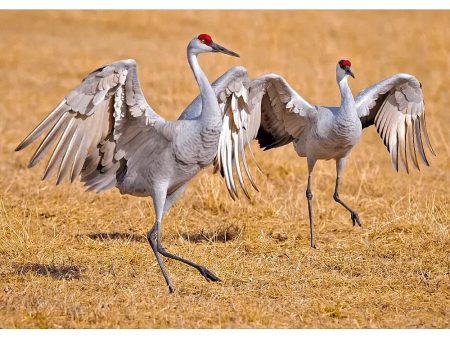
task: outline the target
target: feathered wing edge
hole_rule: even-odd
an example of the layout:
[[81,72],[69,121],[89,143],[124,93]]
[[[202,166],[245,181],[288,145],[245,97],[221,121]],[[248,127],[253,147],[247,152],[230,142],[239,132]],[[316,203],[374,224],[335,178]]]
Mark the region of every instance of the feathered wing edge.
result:
[[293,89],[284,78],[276,74],[268,74],[260,77],[251,82],[250,87],[250,103],[252,111],[260,114],[261,123],[257,132],[256,138],[258,139],[260,147],[266,150],[283,146],[288,144],[301,135],[308,126],[311,120],[315,118],[317,112],[315,107],[310,104]]
[[219,105],[223,113],[223,125],[219,140],[217,155],[214,161],[214,173],[220,172],[224,178],[228,192],[233,200],[239,199],[238,190],[234,177],[235,173],[240,186],[246,197],[251,200],[249,192],[244,182],[245,178],[241,166],[242,163],[245,174],[254,189],[259,191],[249,167],[245,151],[248,146],[251,155],[254,160],[254,155],[249,144],[255,135],[250,135],[253,126],[259,126],[260,122],[260,116],[256,114],[251,114],[248,105],[248,99],[247,76],[245,70],[240,67],[235,69],[240,76],[229,83],[228,86],[218,93],[218,97]]
[[[117,153],[117,142],[120,134],[123,144],[138,136],[143,129],[147,129],[157,121],[164,121],[147,104],[140,88],[137,77],[136,64],[134,60],[122,60],[98,69],[85,77],[79,86],[69,93],[53,111],[17,146],[16,151],[25,148],[46,132],[46,136],[33,154],[29,163],[29,167],[33,167],[51,150],[52,146],[56,144],[43,175],[42,179],[47,179],[57,167],[57,185],[67,176],[72,183],[81,173],[81,179],[89,189],[98,192],[115,186],[117,179],[123,171],[123,152]],[[128,125],[134,120],[132,128]]]
[[420,170],[417,152],[425,165],[430,166],[425,150],[424,140],[430,152],[435,155],[426,126],[424,101],[420,82],[414,77],[407,74],[397,74],[361,92],[356,98],[356,102],[363,128],[374,125],[390,154],[392,167],[396,172],[403,168],[408,174],[411,163],[415,169]]

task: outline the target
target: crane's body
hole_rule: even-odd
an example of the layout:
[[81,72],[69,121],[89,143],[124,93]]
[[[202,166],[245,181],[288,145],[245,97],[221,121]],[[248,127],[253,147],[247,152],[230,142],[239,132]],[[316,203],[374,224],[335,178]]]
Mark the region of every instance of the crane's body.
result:
[[310,128],[293,141],[294,148],[299,156],[311,158],[318,160],[324,160],[337,159],[346,157],[359,140],[362,130],[361,124],[356,114],[356,110],[352,109],[345,110],[339,107],[326,107],[316,106],[318,116],[310,121]]
[[[177,120],[161,127],[165,129],[162,133],[166,136],[160,138],[157,144],[152,140],[146,140],[134,157],[127,162],[127,169],[122,179],[118,182],[117,186],[121,193],[143,197],[152,196],[156,190],[165,189],[169,196],[187,183],[202,169],[212,164],[217,152],[217,147],[222,125],[218,122],[214,125],[204,126],[200,120]],[[185,137],[192,132],[191,137]],[[186,130],[191,131],[186,134]],[[166,165],[171,162],[171,166]]]
[[268,74],[252,81],[249,88],[252,114],[260,114],[261,123],[257,132],[249,135],[250,138],[256,137],[261,147],[266,150],[292,143],[298,155],[307,158],[308,178],[306,193],[308,204],[311,246],[315,248],[311,182],[313,169],[317,161],[334,159],[336,163],[336,182],[333,198],[350,212],[353,225],[361,225],[357,212],[346,205],[339,197],[339,184],[346,160],[352,149],[358,142],[364,128],[374,124],[388,148],[394,168],[398,171],[400,163],[408,172],[408,159],[418,169],[416,149],[426,166],[428,163],[422,142],[423,138],[430,151],[434,154],[426,129],[423,98],[420,83],[413,76],[406,74],[398,74],[384,80],[366,89],[354,98],[348,84],[348,76],[354,76],[350,68],[351,64],[349,60],[340,60],[336,66],[336,79],[341,96],[340,107],[313,106],[296,93],[280,75]]
[[[239,55],[213,42],[209,35],[203,33],[190,41],[187,50],[187,58],[201,93],[176,121],[167,121],[158,115],[146,102],[138,81],[136,64],[134,60],[118,61],[98,69],[86,76],[80,85],[67,95],[63,100],[21,143],[16,150],[22,150],[44,133],[49,131],[30,160],[29,167],[36,165],[57,141],[56,146],[44,172],[43,179],[48,178],[57,167],[57,184],[68,176],[73,182],[79,175],[89,190],[98,192],[117,187],[121,193],[152,198],[156,217],[155,222],[147,237],[170,291],[175,290],[162,262],[160,255],[180,261],[194,267],[209,281],[219,281],[214,274],[202,266],[168,252],[161,246],[161,223],[164,215],[181,194],[190,180],[202,169],[212,164],[232,172],[234,167],[227,158],[237,158],[236,170],[240,171],[238,164],[247,144],[242,142],[236,147],[225,148],[220,144],[235,144],[234,138],[242,141],[243,130],[246,124],[247,74],[243,67],[232,68],[211,86],[196,59],[199,53],[220,52],[234,56]],[[232,189],[227,180],[229,191],[238,194],[234,184]],[[241,174],[239,183],[244,188]],[[228,123],[230,118],[238,125]]]

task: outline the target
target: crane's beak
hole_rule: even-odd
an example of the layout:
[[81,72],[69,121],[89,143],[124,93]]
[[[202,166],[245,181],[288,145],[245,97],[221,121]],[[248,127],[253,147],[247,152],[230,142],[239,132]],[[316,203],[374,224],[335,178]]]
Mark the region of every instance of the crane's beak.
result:
[[213,52],[219,52],[236,57],[240,57],[240,55],[223,47],[218,44],[214,42],[212,42],[210,46],[213,50]]
[[353,73],[350,68],[351,67],[346,67],[345,70],[346,74],[352,76],[354,79],[355,77]]

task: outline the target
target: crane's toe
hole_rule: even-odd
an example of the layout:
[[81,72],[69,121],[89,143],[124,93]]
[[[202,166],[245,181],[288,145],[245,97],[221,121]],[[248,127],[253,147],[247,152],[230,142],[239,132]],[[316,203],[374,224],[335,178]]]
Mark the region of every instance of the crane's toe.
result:
[[357,223],[360,227],[362,226],[358,215],[356,212],[351,212],[351,219],[354,227]]
[[200,265],[198,269],[201,274],[208,282],[211,281],[215,282],[220,281],[220,279],[207,269],[205,267],[201,266]]

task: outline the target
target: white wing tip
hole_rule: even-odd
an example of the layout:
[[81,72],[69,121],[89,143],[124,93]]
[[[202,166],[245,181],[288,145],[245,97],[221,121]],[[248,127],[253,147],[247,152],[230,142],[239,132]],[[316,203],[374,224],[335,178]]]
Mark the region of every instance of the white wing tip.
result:
[[136,60],[129,58],[131,59],[127,59],[123,61],[125,64],[134,65],[136,64]]

